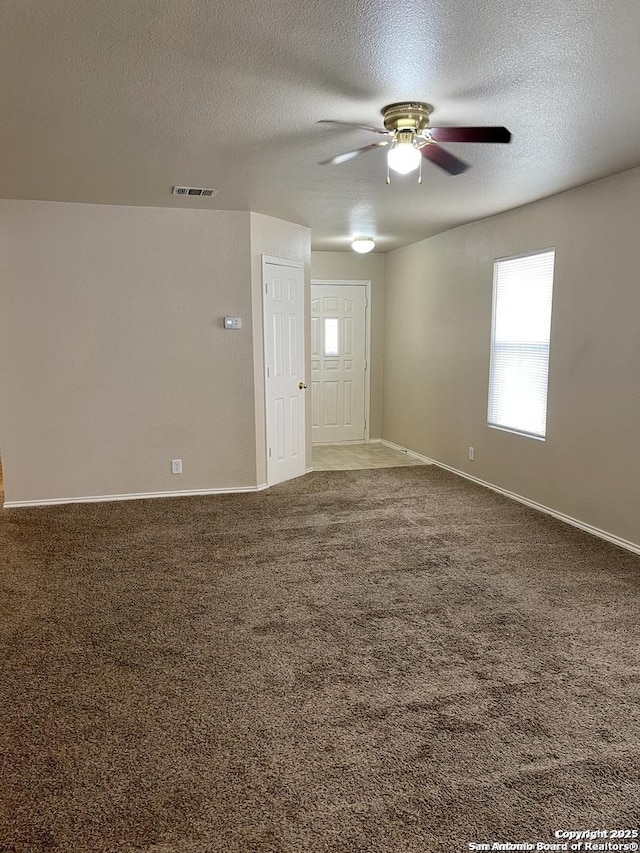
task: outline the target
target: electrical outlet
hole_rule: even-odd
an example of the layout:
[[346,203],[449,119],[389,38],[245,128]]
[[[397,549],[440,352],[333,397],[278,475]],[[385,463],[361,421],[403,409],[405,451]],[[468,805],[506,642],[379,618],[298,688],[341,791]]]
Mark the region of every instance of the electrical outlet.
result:
[[182,459],[171,459],[171,468],[172,474],[183,474],[182,465]]
[[468,458],[470,461],[474,461],[475,455],[475,451],[473,446],[469,446],[468,449]]

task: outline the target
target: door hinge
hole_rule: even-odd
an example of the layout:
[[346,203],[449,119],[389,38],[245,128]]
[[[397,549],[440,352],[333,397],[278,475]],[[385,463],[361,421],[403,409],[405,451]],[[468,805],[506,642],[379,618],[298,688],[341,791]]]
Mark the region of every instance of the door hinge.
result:
[[269,458],[271,458],[272,454],[272,451],[270,447],[269,446],[268,453]]
[[270,369],[268,366],[266,369],[266,375],[268,379],[270,376]]
[[268,294],[268,282],[265,282],[265,293]]

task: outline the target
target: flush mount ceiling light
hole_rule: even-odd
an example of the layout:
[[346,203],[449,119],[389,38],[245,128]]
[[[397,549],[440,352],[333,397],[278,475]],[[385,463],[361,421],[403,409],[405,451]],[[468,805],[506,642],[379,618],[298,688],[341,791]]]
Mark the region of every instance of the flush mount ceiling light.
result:
[[362,254],[367,253],[371,251],[375,248],[375,242],[372,238],[368,237],[358,237],[353,240],[351,244],[352,249],[357,252]]
[[451,175],[459,175],[467,169],[468,165],[441,147],[440,143],[509,143],[512,134],[504,126],[468,127],[431,127],[429,121],[433,106],[422,102],[400,102],[387,105],[381,111],[384,129],[373,126],[342,121],[323,120],[319,123],[357,128],[374,133],[384,138],[363,147],[340,154],[322,161],[320,165],[344,163],[359,155],[389,145],[387,160],[387,183],[390,183],[389,169],[404,175],[420,168],[418,182],[421,183],[421,166],[423,158],[433,163]]

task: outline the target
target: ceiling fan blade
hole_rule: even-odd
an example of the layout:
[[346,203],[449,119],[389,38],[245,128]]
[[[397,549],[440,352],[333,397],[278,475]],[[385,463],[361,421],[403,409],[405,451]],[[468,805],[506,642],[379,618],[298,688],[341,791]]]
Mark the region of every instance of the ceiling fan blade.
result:
[[389,144],[388,141],[380,141],[360,148],[343,153],[319,162],[319,165],[340,164],[364,153]]
[[364,130],[379,134],[388,135],[392,135],[389,131],[371,126],[362,124],[341,121],[327,120],[320,120],[316,123],[323,123],[346,127],[355,128]]
[[432,127],[428,128],[428,132],[433,139],[439,142],[456,143],[462,143],[466,142],[475,143],[508,143],[511,139],[511,132],[505,127],[499,127]]
[[420,149],[423,156],[430,161],[452,175],[458,175],[470,168],[467,164],[436,144],[431,143],[424,146]]

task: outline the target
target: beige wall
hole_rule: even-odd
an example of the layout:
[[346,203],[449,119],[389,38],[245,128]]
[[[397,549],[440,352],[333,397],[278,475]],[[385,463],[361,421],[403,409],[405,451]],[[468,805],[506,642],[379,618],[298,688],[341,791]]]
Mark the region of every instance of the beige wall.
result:
[[[532,205],[456,229],[387,255],[385,315],[384,438],[636,544],[640,543],[640,381],[640,287],[638,283],[638,223],[640,219],[640,168]],[[549,388],[547,441],[541,442],[486,427],[493,259],[549,247],[556,250]],[[476,462],[467,461],[467,446],[475,446]]]
[[[0,361],[1,433],[7,502],[107,495],[256,486],[256,458],[250,228],[250,213],[12,201],[0,201]],[[224,331],[223,316],[241,315],[242,331]],[[176,477],[170,473],[170,459],[183,458],[184,474]]]
[[[7,502],[122,494],[251,487],[264,482],[264,418],[260,254],[302,261],[306,278],[372,281],[372,433],[632,542],[640,543],[640,396],[637,373],[640,362],[640,289],[637,284],[636,224],[640,218],[640,168],[432,238],[389,254],[361,257],[345,253],[314,253],[309,271],[309,230],[253,213],[86,205],[0,200],[0,432]],[[550,246],[557,248],[550,370],[548,439],[542,443],[486,427],[493,259]],[[241,332],[225,332],[221,320],[227,313],[244,318]],[[183,458],[185,474],[171,476],[170,459]],[[467,446],[475,446],[476,462],[467,461]]]
[[370,438],[380,438],[382,434],[384,323],[385,307],[385,255],[378,253],[361,255],[351,252],[313,252],[311,259],[311,277],[315,280],[358,280],[371,281],[371,388],[371,407]]
[[[256,392],[256,450],[258,483],[263,484],[267,482],[266,459],[266,428],[264,382],[265,371],[264,362],[262,301],[262,255],[298,262],[304,266],[306,340],[310,337],[309,290],[310,282],[311,236],[309,228],[256,213],[251,213],[251,262],[254,315],[253,339],[254,343],[254,381]],[[311,468],[311,400],[308,394],[306,401],[306,466]],[[306,375],[310,377],[310,349],[306,347]]]

